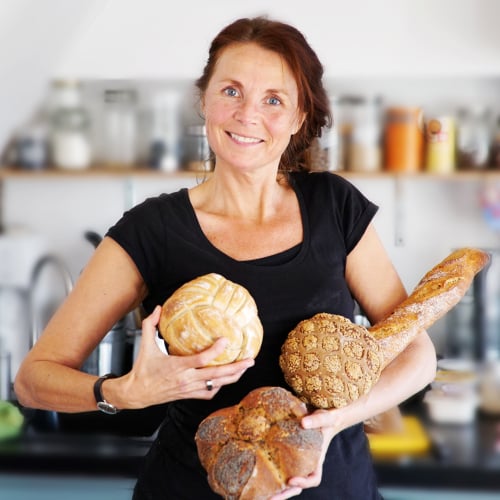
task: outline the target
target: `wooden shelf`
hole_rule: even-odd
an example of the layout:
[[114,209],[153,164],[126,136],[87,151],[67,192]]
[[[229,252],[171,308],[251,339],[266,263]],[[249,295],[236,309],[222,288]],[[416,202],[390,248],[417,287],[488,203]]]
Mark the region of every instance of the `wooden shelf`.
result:
[[[129,167],[94,167],[78,170],[66,170],[53,167],[41,170],[24,170],[19,168],[5,167],[0,167],[0,179],[21,178],[44,179],[42,178],[107,177],[125,178],[129,177],[140,178],[156,177],[161,178],[192,178],[209,173],[184,170],[169,172],[153,169],[145,166]],[[458,171],[442,174],[423,171],[417,172],[395,172],[383,171],[371,172],[337,171],[333,172],[347,178],[382,178],[405,179],[431,179],[447,181],[473,181],[491,179],[500,179],[500,169],[487,169],[483,170]]]

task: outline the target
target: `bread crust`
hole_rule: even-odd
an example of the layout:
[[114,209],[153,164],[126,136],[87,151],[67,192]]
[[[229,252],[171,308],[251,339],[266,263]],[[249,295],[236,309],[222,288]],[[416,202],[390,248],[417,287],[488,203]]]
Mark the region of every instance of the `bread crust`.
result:
[[242,286],[230,281],[215,272],[199,277],[181,286],[163,303],[158,329],[167,344],[169,353],[176,355],[188,355],[197,353],[209,347],[220,337],[226,337],[229,341],[225,351],[214,359],[209,365],[219,365],[257,356],[261,346],[263,337],[263,328],[259,318],[256,303],[248,291]]
[[253,500],[265,500],[285,488],[287,480],[294,476],[306,476],[316,469],[321,453],[323,437],[321,431],[316,429],[302,429],[300,419],[308,413],[306,405],[290,392],[280,387],[263,387],[252,391],[237,405],[216,411],[201,422],[195,437],[199,458],[208,475],[208,481],[212,489],[226,499]]
[[[489,263],[490,255],[483,250],[472,248],[462,248],[453,252],[424,275],[408,298],[401,303],[386,318],[369,328],[354,324],[344,317],[332,314],[321,313],[301,322],[289,334],[282,348],[279,362],[287,382],[302,400],[319,408],[342,407],[368,392],[378,379],[383,368],[408,346],[419,333],[429,327],[458,303],[470,286],[475,275]],[[335,370],[327,360],[333,356],[337,359]]]

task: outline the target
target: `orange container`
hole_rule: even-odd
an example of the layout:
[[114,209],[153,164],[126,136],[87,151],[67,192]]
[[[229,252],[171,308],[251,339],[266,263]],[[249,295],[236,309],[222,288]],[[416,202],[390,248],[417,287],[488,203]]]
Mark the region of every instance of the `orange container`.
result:
[[391,107],[386,110],[386,118],[384,140],[384,162],[386,170],[396,172],[416,172],[423,169],[424,143],[423,110],[418,107]]

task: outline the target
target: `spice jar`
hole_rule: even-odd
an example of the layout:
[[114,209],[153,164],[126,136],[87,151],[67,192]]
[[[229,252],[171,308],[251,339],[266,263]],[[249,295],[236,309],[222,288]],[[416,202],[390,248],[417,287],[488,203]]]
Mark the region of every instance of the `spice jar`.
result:
[[387,109],[385,126],[384,145],[385,166],[387,170],[397,172],[415,172],[421,170],[423,165],[424,140],[423,125],[423,112],[421,108],[417,107],[392,107]]
[[78,81],[55,81],[53,85],[52,106],[50,125],[50,135],[51,159],[54,166],[63,169],[82,169],[88,167],[91,162],[91,145],[89,135],[90,120],[89,115],[82,102],[81,89]]

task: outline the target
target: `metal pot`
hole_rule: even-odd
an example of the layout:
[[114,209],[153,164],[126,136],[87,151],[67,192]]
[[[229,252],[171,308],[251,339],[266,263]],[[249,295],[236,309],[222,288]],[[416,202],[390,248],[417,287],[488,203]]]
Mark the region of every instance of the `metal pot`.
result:
[[[100,376],[109,373],[113,373],[117,375],[122,375],[130,371],[134,358],[134,338],[128,333],[137,329],[136,320],[136,312],[131,312],[117,322],[102,340],[87,359],[82,367],[82,371],[91,374]],[[84,235],[87,240],[96,248],[103,239],[100,235],[92,231],[87,231]]]

